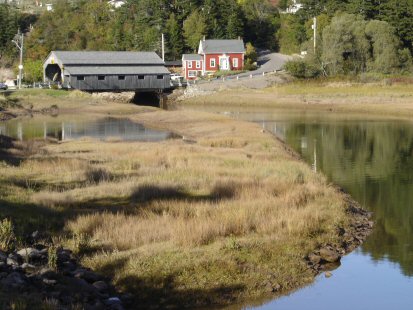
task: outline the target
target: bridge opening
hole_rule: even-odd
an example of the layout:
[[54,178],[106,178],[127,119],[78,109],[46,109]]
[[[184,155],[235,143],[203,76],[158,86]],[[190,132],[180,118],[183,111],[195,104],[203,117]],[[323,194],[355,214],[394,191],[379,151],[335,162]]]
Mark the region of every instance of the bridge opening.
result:
[[164,93],[160,92],[135,92],[135,94],[132,100],[132,103],[139,105],[156,107],[161,108],[167,110],[167,98]]
[[62,82],[62,72],[60,67],[56,64],[48,64],[45,70],[45,76],[47,79],[48,80],[52,82]]

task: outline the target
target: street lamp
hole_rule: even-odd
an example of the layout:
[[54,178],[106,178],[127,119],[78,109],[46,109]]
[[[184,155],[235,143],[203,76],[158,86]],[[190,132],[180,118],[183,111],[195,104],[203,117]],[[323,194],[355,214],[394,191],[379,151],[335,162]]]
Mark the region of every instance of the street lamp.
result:
[[12,41],[20,51],[20,62],[18,67],[19,69],[19,75],[18,84],[18,88],[21,89],[22,76],[23,70],[23,51],[24,41],[24,37],[23,33],[20,32],[20,28],[18,31],[18,32],[15,37]]

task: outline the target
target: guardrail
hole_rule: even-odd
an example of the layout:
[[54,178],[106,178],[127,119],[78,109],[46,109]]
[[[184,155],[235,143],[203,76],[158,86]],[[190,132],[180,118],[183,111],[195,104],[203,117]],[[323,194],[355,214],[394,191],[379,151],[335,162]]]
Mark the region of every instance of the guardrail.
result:
[[235,80],[252,79],[255,77],[261,76],[265,76],[269,74],[277,74],[275,73],[280,72],[283,70],[274,70],[274,71],[252,72],[247,72],[234,75],[219,77],[210,78],[191,81],[187,81],[187,85],[192,85],[209,83],[214,82],[224,82],[230,80]]

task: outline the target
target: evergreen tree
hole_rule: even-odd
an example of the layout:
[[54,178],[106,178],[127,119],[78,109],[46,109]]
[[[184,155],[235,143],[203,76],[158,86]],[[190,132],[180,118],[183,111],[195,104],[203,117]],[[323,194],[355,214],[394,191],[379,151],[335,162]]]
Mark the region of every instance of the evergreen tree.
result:
[[196,51],[200,41],[204,35],[206,35],[207,30],[207,26],[204,17],[198,11],[194,11],[184,22],[183,26],[185,43],[191,50]]
[[388,0],[382,2],[381,9],[381,18],[379,19],[386,21],[396,29],[396,32],[402,42],[404,47],[408,48],[413,51],[413,0],[406,0],[402,1],[394,0]]
[[168,50],[167,53],[168,58],[173,60],[180,59],[182,55],[183,49],[183,41],[181,33],[181,28],[178,23],[177,21],[174,13],[172,13],[169,18],[166,24],[166,38]]
[[228,23],[226,29],[227,33],[226,34],[226,38],[231,39],[236,39],[237,37],[241,37],[243,36],[244,28],[243,20],[241,16],[241,14],[238,10],[234,10],[232,14],[231,13],[228,19]]

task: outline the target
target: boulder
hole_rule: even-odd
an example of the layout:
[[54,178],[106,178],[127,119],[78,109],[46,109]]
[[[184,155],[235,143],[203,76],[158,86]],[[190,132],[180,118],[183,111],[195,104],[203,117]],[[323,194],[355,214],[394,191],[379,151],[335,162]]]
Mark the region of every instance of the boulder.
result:
[[39,271],[39,276],[40,274],[41,278],[52,279],[56,279],[58,278],[58,274],[53,270],[49,268],[45,267]]
[[109,287],[108,286],[104,281],[97,281],[92,284],[99,292],[103,292],[107,291]]
[[323,248],[321,249],[320,250],[320,256],[324,261],[332,263],[335,262],[339,261],[341,257],[337,253],[337,252],[329,248]]
[[308,259],[311,263],[315,265],[315,264],[319,264],[321,260],[321,257],[318,255],[314,253],[310,253],[307,258],[308,258]]
[[74,277],[77,278],[83,279],[90,283],[93,283],[101,280],[101,277],[93,272],[85,269],[78,269],[74,271]]
[[22,269],[26,272],[31,272],[35,271],[36,267],[33,265],[27,263],[23,263],[21,266]]
[[18,266],[20,265],[20,261],[17,259],[13,257],[8,257],[6,263],[8,264],[6,265],[14,266]]
[[5,262],[7,261],[7,257],[8,257],[7,253],[0,250],[0,262]]
[[2,279],[0,283],[5,287],[8,288],[19,288],[24,287],[24,286],[26,283],[26,278],[22,273],[16,272],[11,272],[6,278]]
[[122,305],[121,300],[117,297],[112,297],[105,300],[105,304],[110,308],[108,309],[118,310],[122,310],[124,309]]
[[40,257],[40,251],[36,249],[32,248],[25,248],[20,250],[16,253],[19,255],[25,260],[27,261],[30,259],[35,259]]

